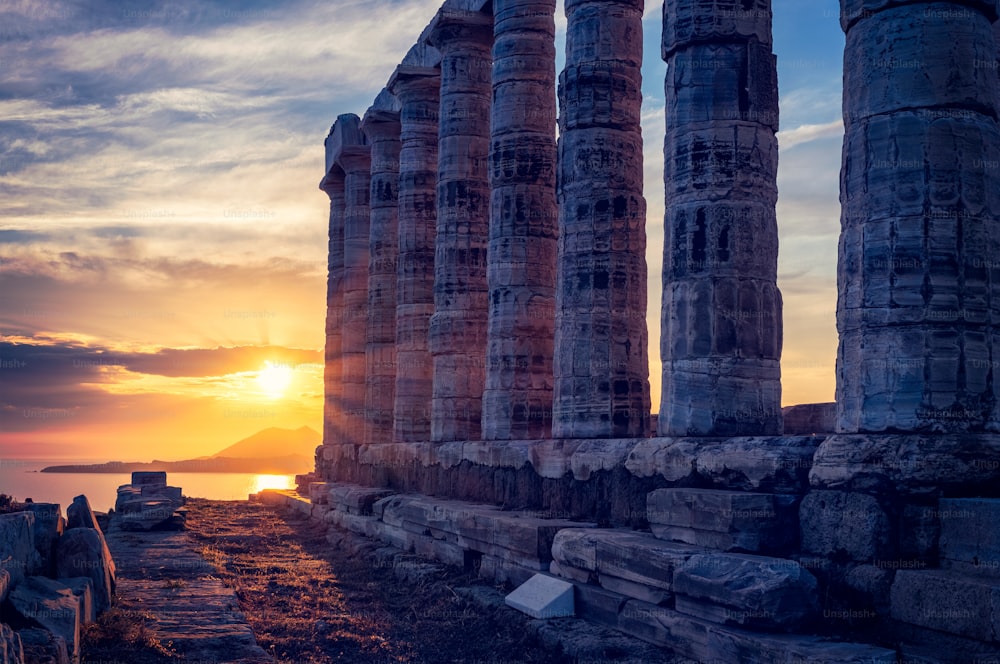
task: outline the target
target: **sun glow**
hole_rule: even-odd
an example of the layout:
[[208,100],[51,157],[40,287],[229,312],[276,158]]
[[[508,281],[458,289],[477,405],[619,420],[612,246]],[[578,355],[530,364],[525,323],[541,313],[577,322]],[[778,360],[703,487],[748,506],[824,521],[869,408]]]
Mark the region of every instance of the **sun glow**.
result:
[[257,373],[257,382],[261,390],[271,399],[277,399],[283,396],[292,382],[293,374],[293,369],[289,366],[266,361],[264,367]]
[[289,475],[280,475],[260,474],[253,477],[253,484],[250,493],[258,493],[261,491],[269,489],[277,489],[284,490],[293,488],[294,480],[293,476]]

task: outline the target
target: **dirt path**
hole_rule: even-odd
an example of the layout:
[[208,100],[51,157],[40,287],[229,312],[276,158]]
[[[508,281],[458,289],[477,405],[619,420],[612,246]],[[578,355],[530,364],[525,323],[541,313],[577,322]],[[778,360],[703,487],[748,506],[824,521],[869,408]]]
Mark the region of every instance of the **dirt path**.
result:
[[216,567],[215,575],[232,587],[260,645],[278,661],[298,664],[335,662],[380,663],[384,662],[445,663],[554,663],[570,661],[542,648],[524,627],[526,619],[505,609],[493,611],[475,608],[451,589],[474,584],[476,580],[460,573],[444,571],[416,586],[398,584],[389,569],[373,568],[369,561],[326,542],[326,529],[296,515],[254,503],[190,500],[188,528],[206,559]]

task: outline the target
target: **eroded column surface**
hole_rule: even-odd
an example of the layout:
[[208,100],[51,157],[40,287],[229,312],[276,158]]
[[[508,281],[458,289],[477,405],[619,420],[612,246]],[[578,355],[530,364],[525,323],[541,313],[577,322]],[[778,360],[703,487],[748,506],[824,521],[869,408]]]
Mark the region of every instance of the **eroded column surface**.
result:
[[365,116],[361,125],[371,145],[370,222],[369,246],[367,342],[366,355],[365,444],[392,442],[393,436],[396,371],[396,296],[398,241],[398,207],[399,159],[401,147],[399,113],[370,109]]
[[840,336],[837,367],[838,429],[842,432],[981,432],[1000,430],[1000,330],[1000,228],[1000,137],[996,123],[997,69],[982,64],[996,62],[996,45],[991,23],[996,17],[996,1],[921,2],[841,0],[842,24],[847,36],[844,63],[845,136],[841,180],[842,209],[838,285],[837,323]]
[[370,148],[360,130],[360,120],[356,115],[342,116],[337,120],[351,125],[351,131],[357,135],[356,142],[342,146],[336,163],[345,173],[343,313],[342,334],[342,402],[344,410],[344,424],[343,439],[345,443],[360,444],[364,441],[365,418],[366,342],[370,212]]
[[394,440],[398,442],[430,441],[430,413],[433,377],[433,365],[428,343],[430,319],[434,311],[434,261],[436,226],[436,184],[438,165],[438,132],[440,73],[437,69],[400,65],[389,82],[389,89],[400,101],[401,143],[398,200],[398,249],[396,340],[396,387],[394,413]]
[[330,201],[328,240],[328,277],[327,282],[324,366],[324,416],[323,445],[341,444],[342,422],[342,347],[344,244],[345,185],[343,171],[338,167],[334,167],[324,177],[319,186],[328,196]]
[[489,312],[486,378],[483,401],[482,435],[485,440],[527,439],[551,436],[555,289],[558,222],[555,188],[555,91],[554,0],[494,0],[493,94],[489,164],[491,195],[488,264]]
[[492,16],[477,12],[441,11],[430,41],[442,53],[437,198],[437,225],[434,291],[436,308],[430,323],[430,347],[433,358],[433,395],[431,415],[431,440],[436,441],[480,440],[483,397],[488,311],[486,267],[489,230],[489,186],[487,159],[489,155],[493,26]]
[[567,65],[560,77],[559,200],[559,256],[555,338],[553,436],[589,438],[646,436],[650,410],[646,322],[645,201],[643,194],[643,157],[641,127],[642,0],[567,0]]
[[782,303],[776,283],[778,239],[775,215],[778,119],[776,65],[771,49],[771,0],[667,0],[664,5],[663,57],[668,64],[665,87],[667,123],[664,172],[666,200],[661,343],[663,374],[659,427],[661,435],[728,436],[781,434],[780,361],[782,339]]

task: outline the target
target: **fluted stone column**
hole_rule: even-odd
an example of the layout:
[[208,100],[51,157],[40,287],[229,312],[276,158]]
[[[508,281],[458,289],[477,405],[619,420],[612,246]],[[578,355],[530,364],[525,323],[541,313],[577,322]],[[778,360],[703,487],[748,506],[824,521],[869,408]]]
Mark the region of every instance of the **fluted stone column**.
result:
[[365,116],[361,125],[371,145],[371,158],[369,260],[367,301],[366,356],[365,444],[392,442],[393,434],[396,372],[396,296],[398,241],[398,198],[400,142],[399,113],[370,109]]
[[595,438],[643,436],[647,434],[650,411],[646,321],[645,202],[643,195],[643,152],[640,118],[641,109],[642,19],[644,0],[566,0],[567,32],[566,67],[560,76],[559,201],[559,267],[555,339],[553,437]]
[[555,91],[554,0],[494,0],[493,103],[491,118],[490,178],[491,198],[488,258],[489,315],[486,378],[483,402],[482,434],[485,440],[529,439],[551,436],[552,372],[558,220],[555,189]]
[[782,341],[781,297],[776,284],[778,238],[775,218],[778,120],[776,66],[771,50],[771,0],[665,0],[662,54],[668,65],[665,85],[667,126],[664,152],[666,199],[661,348],[663,375],[659,425],[661,435],[727,436],[781,434],[781,413],[780,356]]
[[346,443],[361,444],[364,440],[365,414],[367,298],[368,280],[370,212],[369,206],[370,188],[370,149],[360,130],[360,119],[354,115],[340,117],[345,123],[349,122],[358,136],[357,143],[343,146],[336,163],[345,172],[344,253],[344,268],[342,344],[343,372],[342,402],[344,407],[344,424],[343,438]]
[[434,262],[436,223],[436,184],[438,165],[438,132],[440,73],[437,69],[400,65],[392,76],[388,88],[400,101],[401,144],[398,199],[398,247],[396,345],[397,360],[394,417],[394,440],[398,442],[430,441],[430,415],[433,374],[433,365],[428,343],[430,319],[434,311]]
[[996,44],[990,22],[996,19],[996,0],[922,2],[842,0],[842,24],[847,36],[844,63],[845,136],[841,180],[842,207],[837,320],[840,337],[837,367],[838,430],[843,433],[902,432],[976,432],[1000,430],[1000,231],[1000,136],[997,125],[997,72],[981,63],[996,62]]
[[433,395],[431,415],[431,441],[479,440],[481,436],[482,399],[484,382],[488,304],[486,271],[489,228],[489,187],[487,159],[489,155],[493,18],[484,13],[441,10],[429,39],[442,55],[437,197],[437,222],[435,272],[435,311],[430,322],[430,349],[433,356]]
[[328,276],[327,283],[324,366],[324,414],[323,445],[340,445],[343,424],[342,401],[342,383],[343,367],[341,354],[342,350],[344,243],[345,190],[344,175],[338,166],[326,173],[319,187],[328,195],[330,202],[328,241]]

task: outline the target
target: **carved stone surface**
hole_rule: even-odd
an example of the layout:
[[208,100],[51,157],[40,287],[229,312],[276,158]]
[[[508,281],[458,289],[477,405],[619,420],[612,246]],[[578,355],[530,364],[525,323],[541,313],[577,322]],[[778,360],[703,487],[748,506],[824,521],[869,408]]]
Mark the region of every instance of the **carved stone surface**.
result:
[[1000,233],[997,228],[1000,206],[1000,132],[994,119],[997,100],[997,81],[996,62],[996,45],[990,23],[995,17],[995,2],[890,3],[841,0],[847,38],[844,71],[845,136],[841,182],[842,211],[838,284],[838,329],[840,336],[837,369],[838,431],[845,433],[906,432],[979,432],[1000,430],[1000,383],[996,360],[1000,334],[994,327],[1000,308],[1000,296],[993,291],[1000,280]]
[[480,440],[488,321],[487,250],[489,235],[489,181],[487,162],[489,153],[492,86],[492,62],[493,20],[489,14],[441,10],[431,39],[441,52],[441,114],[437,194],[437,224],[434,289],[435,312],[430,321],[430,349],[433,356],[433,395],[431,409],[431,441]]
[[727,0],[667,0],[664,5],[663,57],[668,63],[666,86],[667,130],[664,150],[666,199],[661,348],[663,383],[659,420],[660,435],[732,436],[781,434],[779,361],[782,342],[781,296],[776,284],[778,238],[775,217],[778,119],[776,69],[770,41],[771,1],[735,2]]
[[398,239],[397,195],[399,182],[400,130],[399,114],[372,108],[366,114],[361,125],[371,145],[370,218],[368,288],[366,344],[365,444],[392,442],[394,415],[396,371],[396,302]]
[[642,16],[644,0],[571,0],[566,2],[567,28],[567,64],[560,77],[559,200],[558,281],[555,334],[553,436],[557,438],[600,438],[646,436],[650,409],[646,323],[645,200],[643,196],[641,113]]
[[342,443],[341,435],[343,425],[342,382],[343,373],[342,350],[343,296],[343,264],[344,258],[343,235],[345,196],[343,171],[338,167],[329,171],[320,183],[320,188],[330,197],[330,207],[328,239],[328,269],[325,330],[324,379],[324,418],[323,445]]
[[555,189],[556,147],[554,0],[494,0],[493,101],[491,121],[490,174],[491,196],[488,262],[489,314],[486,378],[483,400],[482,436],[486,440],[516,440],[551,436],[552,394],[552,369],[558,220]]
[[370,186],[370,148],[360,128],[360,118],[352,114],[339,116],[335,130],[341,134],[339,153],[334,156],[334,164],[344,172],[344,248],[342,338],[341,343],[343,424],[340,434],[340,441],[350,443],[363,443],[365,412],[365,366],[370,212],[369,208]]
[[398,238],[399,246],[397,282],[396,354],[396,386],[394,413],[394,440],[398,442],[426,441],[430,439],[430,404],[432,391],[433,367],[428,342],[429,323],[434,310],[434,261],[436,226],[436,180],[437,176],[440,72],[436,69],[400,65],[390,81],[389,88],[398,98],[400,104],[401,142],[398,200]]

